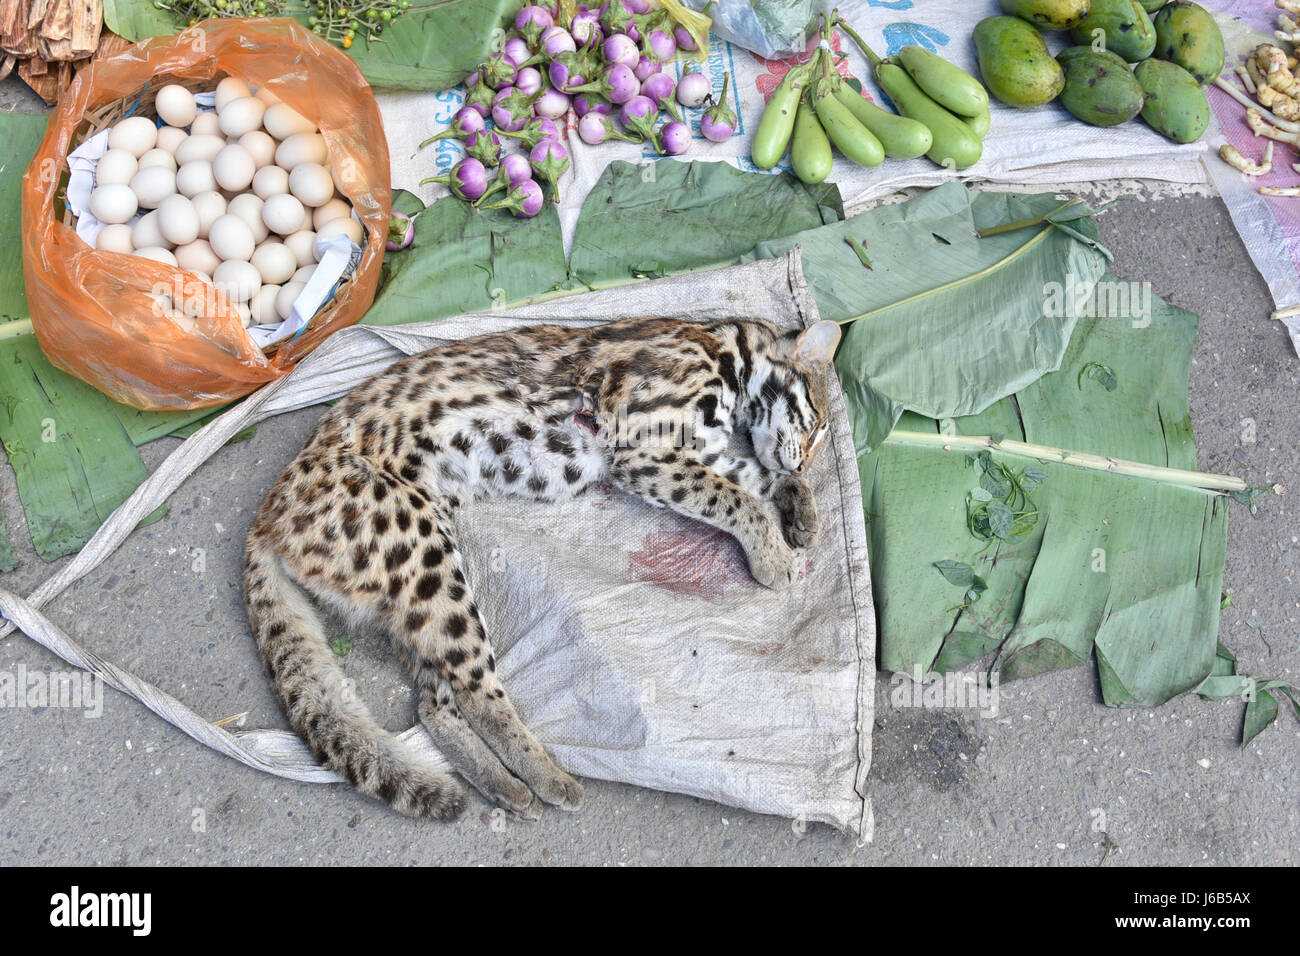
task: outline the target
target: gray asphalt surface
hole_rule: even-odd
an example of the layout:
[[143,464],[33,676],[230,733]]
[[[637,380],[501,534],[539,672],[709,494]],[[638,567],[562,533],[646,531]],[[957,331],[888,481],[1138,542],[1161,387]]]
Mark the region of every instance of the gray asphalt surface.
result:
[[[586,805],[575,815],[547,811],[540,823],[495,825],[479,801],[456,825],[411,822],[342,787],[298,785],[260,774],[207,751],[133,702],[106,690],[102,717],[56,708],[0,711],[0,864],[778,864],[1283,865],[1300,863],[1300,724],[1287,712],[1244,751],[1238,745],[1243,706],[1184,696],[1154,711],[1105,708],[1091,666],[1001,686],[1000,714],[986,719],[971,710],[893,710],[887,678],[879,680],[871,788],[876,820],[875,843],[864,846],[824,825],[805,828],[700,800],[588,780]],[[1290,489],[1261,499],[1259,516],[1233,508],[1225,584],[1234,594],[1220,631],[1246,672],[1300,681],[1297,569],[1300,560],[1300,511],[1289,505],[1300,489],[1299,363],[1280,325],[1267,320],[1272,304],[1219,199],[1176,198],[1122,204],[1098,220],[1119,277],[1152,282],[1153,291],[1202,317],[1190,391],[1201,468]],[[221,451],[175,495],[167,518],[138,532],[108,561],[46,609],[77,641],[171,692],[213,719],[247,711],[249,726],[285,727],[249,635],[240,600],[241,545],[254,511],[271,483],[305,439],[321,410],[309,409],[262,424],[252,439]],[[367,700],[389,727],[402,730],[415,720],[411,691],[382,643],[360,639],[346,659]],[[32,553],[11,472],[0,467],[0,505],[23,564],[0,584],[24,594],[55,570]],[[0,641],[0,672],[66,667],[19,634]],[[151,468],[177,443],[167,438],[142,449]],[[0,86],[0,109],[22,99],[9,81]]]

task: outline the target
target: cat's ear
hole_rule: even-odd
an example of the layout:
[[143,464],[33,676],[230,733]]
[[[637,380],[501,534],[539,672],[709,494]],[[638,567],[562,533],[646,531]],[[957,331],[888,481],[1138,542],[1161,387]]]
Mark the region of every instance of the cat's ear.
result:
[[825,365],[831,362],[841,337],[841,332],[838,323],[822,320],[807,328],[795,338],[791,352],[791,359],[804,365],[817,366]]

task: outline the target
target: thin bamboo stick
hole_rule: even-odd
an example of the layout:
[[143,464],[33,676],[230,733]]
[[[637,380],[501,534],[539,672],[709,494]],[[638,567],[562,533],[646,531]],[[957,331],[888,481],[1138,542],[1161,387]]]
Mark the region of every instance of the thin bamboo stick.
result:
[[1176,469],[1007,439],[997,440],[990,436],[970,436],[894,430],[885,440],[886,444],[939,448],[945,451],[973,451],[990,450],[1045,461],[1055,462],[1085,469],[1125,475],[1221,493],[1246,490],[1249,486],[1242,479],[1231,476]]

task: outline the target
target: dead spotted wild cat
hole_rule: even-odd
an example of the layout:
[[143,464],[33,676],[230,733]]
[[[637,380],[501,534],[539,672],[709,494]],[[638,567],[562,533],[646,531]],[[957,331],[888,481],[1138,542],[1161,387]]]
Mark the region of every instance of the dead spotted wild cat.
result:
[[[510,495],[548,502],[563,500],[602,480],[658,505],[721,528],[739,540],[757,582],[781,588],[794,579],[792,548],[810,544],[818,526],[812,495],[802,475],[829,431],[825,379],[840,333],[832,322],[818,322],[802,332],[783,333],[765,322],[727,321],[707,325],[671,319],[636,319],[587,328],[536,326],[457,341],[403,360],[356,388],[321,419],[310,440],[273,486],[255,519],[246,547],[245,594],[251,625],[289,720],[321,762],[406,815],[453,819],[465,806],[461,786],[377,724],[351,692],[312,604],[312,598],[340,613],[354,626],[376,625],[389,636],[419,689],[418,717],[442,753],[487,799],[527,818],[537,818],[541,802],[575,810],[584,799],[581,786],[556,766],[516,713],[495,671],[495,660],[457,550],[452,514],[478,495]],[[650,425],[613,442],[593,423],[621,417]],[[749,435],[755,458],[729,457],[731,432]]]

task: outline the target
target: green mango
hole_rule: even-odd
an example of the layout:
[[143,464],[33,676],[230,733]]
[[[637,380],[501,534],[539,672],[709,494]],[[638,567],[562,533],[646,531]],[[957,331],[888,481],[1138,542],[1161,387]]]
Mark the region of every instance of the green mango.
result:
[[1154,20],[1156,35],[1155,56],[1176,64],[1191,74],[1199,85],[1203,86],[1215,80],[1222,71],[1225,61],[1225,47],[1222,33],[1210,13],[1198,4],[1184,0],[1175,0],[1159,10]]
[[[1100,39],[1104,44],[1104,48],[1123,58],[1127,62],[1138,62],[1151,56],[1156,44],[1156,33],[1151,19],[1137,0],[1093,0],[1089,15],[1069,32],[1075,44],[1094,45]],[[1099,37],[1097,30],[1103,31]]]
[[1052,29],[1063,30],[1072,28],[1086,17],[1090,8],[1090,0],[999,0],[1004,13],[1023,19],[1042,29]]
[[1064,71],[1051,55],[1040,32],[1025,20],[1010,16],[993,16],[980,21],[972,32],[981,73],[985,84],[997,98],[1008,105],[1020,108],[1037,106],[1051,101],[1061,92],[1065,82]]
[[1139,0],[1145,12],[1149,14],[1154,13],[1164,6],[1167,0]]
[[1075,46],[1062,51],[1057,58],[1065,72],[1065,86],[1060,97],[1061,103],[1074,117],[1092,125],[1106,127],[1127,122],[1139,114],[1145,102],[1145,92],[1124,59],[1110,51],[1096,51],[1088,46]]
[[1210,107],[1205,94],[1192,74],[1175,64],[1164,60],[1149,59],[1137,65],[1134,74],[1146,94],[1145,103],[1141,111],[1142,118],[1157,131],[1175,142],[1189,143],[1198,140],[1207,127],[1210,119]]

